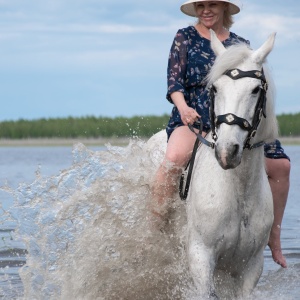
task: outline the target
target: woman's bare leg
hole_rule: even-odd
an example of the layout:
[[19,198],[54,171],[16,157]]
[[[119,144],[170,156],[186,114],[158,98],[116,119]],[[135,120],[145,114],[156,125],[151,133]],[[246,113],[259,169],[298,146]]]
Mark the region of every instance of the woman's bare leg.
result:
[[196,138],[195,134],[191,132],[187,126],[181,126],[174,130],[169,139],[164,160],[158,170],[155,177],[152,187],[152,210],[153,214],[163,219],[167,215],[170,204],[178,187],[179,177],[183,168],[187,163],[191,155]]
[[284,268],[288,267],[287,266],[286,260],[282,253],[280,236],[281,234],[281,226],[285,208],[288,196],[289,188],[290,163],[288,159],[272,159],[266,158],[266,166],[273,197],[274,209],[274,221],[271,229],[268,246],[270,247],[274,261],[280,265]]

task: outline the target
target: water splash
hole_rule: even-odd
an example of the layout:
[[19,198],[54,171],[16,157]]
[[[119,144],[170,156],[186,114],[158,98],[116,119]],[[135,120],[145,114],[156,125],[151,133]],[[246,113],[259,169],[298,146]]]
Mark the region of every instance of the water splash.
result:
[[172,233],[167,235],[152,228],[149,211],[150,191],[149,184],[157,166],[157,154],[151,156],[145,149],[145,143],[135,139],[126,148],[107,146],[107,151],[96,152],[89,150],[82,144],[75,145],[73,151],[73,166],[56,176],[43,177],[38,174],[36,180],[30,185],[23,184],[14,192],[15,204],[10,213],[18,224],[16,234],[26,245],[28,252],[26,265],[21,269],[20,274],[24,287],[24,299],[183,299],[190,282],[186,269],[184,245],[184,225],[185,210],[182,203],[177,202],[177,213],[173,216]]
[[[146,143],[135,139],[126,147],[114,147],[108,144],[105,151],[91,151],[81,144],[74,145],[72,166],[56,175],[48,177],[42,176],[41,172],[36,172],[36,180],[30,184],[21,184],[18,189],[11,188],[7,185],[1,188],[15,197],[15,203],[8,213],[6,206],[0,214],[5,222],[14,222],[13,226],[6,227],[17,231],[8,234],[6,244],[11,236],[24,242],[28,251],[26,265],[20,269],[23,286],[15,286],[16,277],[11,277],[8,269],[4,271],[11,286],[9,292],[5,292],[4,299],[12,299],[19,295],[19,299],[185,299],[196,299],[186,268],[185,245],[185,208],[178,198],[176,204],[176,213],[173,217],[171,226],[174,230],[166,234],[152,230],[148,206],[150,199],[149,185],[162,155],[162,149],[147,149]],[[274,271],[272,267],[261,279],[257,287],[249,299],[297,299],[299,292],[299,264],[293,264],[286,270]],[[21,256],[25,253],[18,252],[17,262],[25,263]],[[24,250],[18,240],[18,245],[12,248]],[[295,248],[295,254],[299,255],[299,248]],[[272,259],[267,256],[269,263],[273,264]],[[295,262],[300,261],[297,255]],[[298,191],[294,199],[298,199]]]

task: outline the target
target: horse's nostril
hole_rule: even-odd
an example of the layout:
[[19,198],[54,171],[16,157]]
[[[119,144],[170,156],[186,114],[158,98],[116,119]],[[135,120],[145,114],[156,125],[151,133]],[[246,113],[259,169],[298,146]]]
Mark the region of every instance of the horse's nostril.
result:
[[240,146],[237,144],[235,145],[233,145],[233,147],[232,156],[234,157],[238,155]]

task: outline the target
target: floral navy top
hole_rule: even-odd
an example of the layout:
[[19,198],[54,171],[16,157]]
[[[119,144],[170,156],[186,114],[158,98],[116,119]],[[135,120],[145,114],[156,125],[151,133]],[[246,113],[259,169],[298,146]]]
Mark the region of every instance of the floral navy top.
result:
[[[200,35],[194,26],[190,26],[186,28],[178,30],[173,42],[170,52],[168,66],[168,88],[167,99],[172,103],[173,103],[170,95],[174,92],[178,91],[183,93],[186,101],[189,106],[196,110],[201,117],[203,124],[203,131],[210,131],[209,110],[210,104],[206,84],[204,79],[210,70],[215,60],[215,55],[210,46],[210,41]],[[168,138],[176,127],[183,125],[179,112],[176,106],[174,105],[169,122],[166,129]],[[250,45],[250,42],[235,34],[230,32],[229,38],[222,42],[225,47],[227,47],[233,44],[243,42]]]

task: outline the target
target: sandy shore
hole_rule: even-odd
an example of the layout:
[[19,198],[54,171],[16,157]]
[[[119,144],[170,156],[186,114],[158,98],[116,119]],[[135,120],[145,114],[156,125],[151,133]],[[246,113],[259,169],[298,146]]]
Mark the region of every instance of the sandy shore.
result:
[[[68,139],[62,138],[64,139],[58,138],[41,138],[39,139],[0,139],[0,147],[18,147],[22,146],[22,147],[26,146],[30,147],[35,146],[72,146],[77,143],[82,143],[87,146],[103,146],[109,143],[114,146],[124,146],[128,145],[130,138],[88,138]],[[283,145],[300,145],[300,136],[296,137],[280,137],[280,140]]]
[[280,142],[284,145],[300,145],[300,136],[296,136],[298,137],[281,137],[279,138]]
[[12,147],[16,146],[16,147],[20,146],[24,147],[29,146],[27,147],[38,146],[72,146],[77,143],[82,143],[88,146],[103,146],[109,143],[114,146],[121,146],[128,145],[130,138],[78,138],[74,139],[58,138],[38,138],[34,139],[30,138],[31,139],[0,139],[0,147]]

